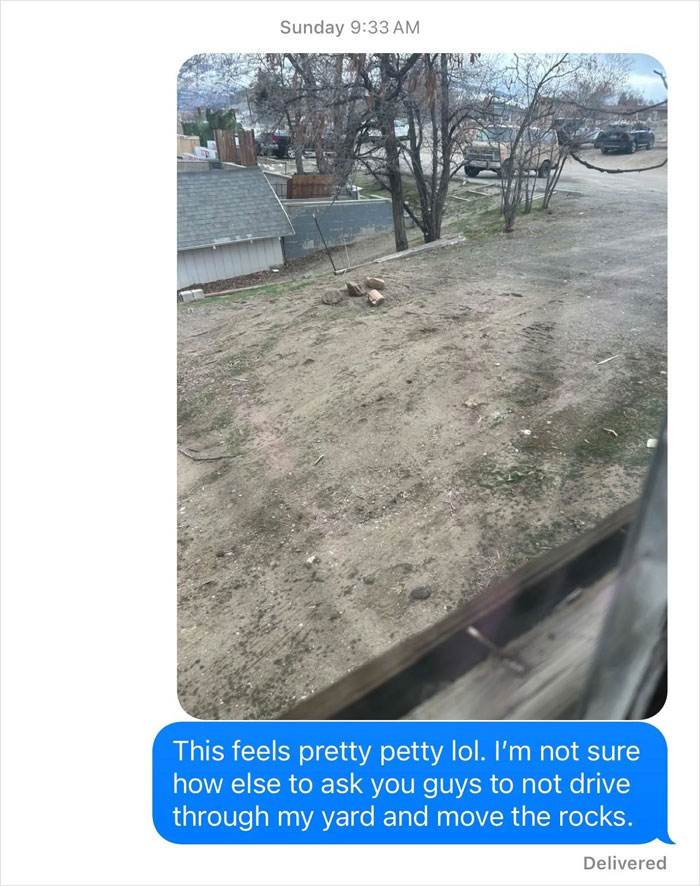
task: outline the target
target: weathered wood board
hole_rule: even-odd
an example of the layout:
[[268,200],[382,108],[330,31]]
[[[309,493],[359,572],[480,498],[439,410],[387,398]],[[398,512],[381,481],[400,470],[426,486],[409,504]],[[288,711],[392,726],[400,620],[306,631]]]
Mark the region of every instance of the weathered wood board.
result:
[[409,712],[403,719],[492,719],[496,720],[561,719],[576,705],[582,693],[593,659],[597,641],[612,594],[613,576],[608,576],[595,586],[579,593],[569,604],[565,599],[550,615],[501,650],[524,664],[530,669],[523,675],[516,674],[502,661],[492,655],[449,686]]

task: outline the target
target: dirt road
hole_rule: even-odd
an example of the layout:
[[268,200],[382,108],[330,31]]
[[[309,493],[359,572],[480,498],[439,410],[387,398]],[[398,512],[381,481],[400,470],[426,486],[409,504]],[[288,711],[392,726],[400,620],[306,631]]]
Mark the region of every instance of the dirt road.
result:
[[337,307],[321,304],[320,294],[338,279],[311,279],[236,298],[179,309],[179,445],[190,454],[234,456],[212,462],[179,457],[179,695],[186,712],[201,718],[270,718],[485,589],[491,580],[579,532],[638,495],[651,457],[646,439],[656,436],[666,404],[666,170],[612,177],[576,166],[565,170],[553,213],[523,216],[512,235],[465,226],[466,244],[358,270],[353,278],[381,272],[387,283],[385,306],[373,310],[361,299],[346,298]]

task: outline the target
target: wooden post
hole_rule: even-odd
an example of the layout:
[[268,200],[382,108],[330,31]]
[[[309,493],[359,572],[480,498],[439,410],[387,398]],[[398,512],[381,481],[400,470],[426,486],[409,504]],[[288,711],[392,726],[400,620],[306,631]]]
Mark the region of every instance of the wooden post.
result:
[[217,148],[217,156],[220,161],[239,164],[240,163],[237,147],[235,143],[235,135],[233,131],[229,130],[215,130],[214,132]]
[[242,165],[249,166],[257,165],[257,158],[255,149],[254,130],[249,131],[241,130],[238,132],[241,160]]

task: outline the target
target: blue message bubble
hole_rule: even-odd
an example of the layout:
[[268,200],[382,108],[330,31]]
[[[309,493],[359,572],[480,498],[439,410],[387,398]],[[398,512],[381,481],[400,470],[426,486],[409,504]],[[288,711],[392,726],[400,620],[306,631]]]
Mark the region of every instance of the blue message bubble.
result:
[[187,844],[380,843],[642,844],[657,839],[670,843],[667,831],[667,746],[658,729],[643,722],[606,723],[590,722],[393,722],[184,722],[167,725],[155,738],[153,753],[153,820],[160,835],[171,842]]

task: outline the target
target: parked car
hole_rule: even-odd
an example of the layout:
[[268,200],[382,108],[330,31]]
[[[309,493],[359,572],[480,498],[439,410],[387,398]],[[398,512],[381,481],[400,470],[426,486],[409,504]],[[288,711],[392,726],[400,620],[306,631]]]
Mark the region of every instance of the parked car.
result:
[[606,128],[600,139],[600,150],[605,154],[614,151],[633,153],[641,147],[645,147],[648,151],[653,147],[655,139],[653,130],[645,123],[633,122],[623,122],[611,125]]
[[275,131],[271,132],[262,132],[256,139],[256,154],[266,156],[275,156],[282,159],[289,156],[290,148],[290,138],[288,134],[280,131]]
[[579,125],[580,121],[575,120],[555,119],[552,126],[557,136],[558,144],[562,146],[566,145],[574,147],[580,146],[585,143],[588,131]]
[[[375,144],[379,144],[384,142],[384,137],[380,128],[372,128],[367,131],[365,137],[365,141]],[[396,120],[394,125],[396,138],[403,141],[409,139],[409,129],[408,124]]]
[[[471,142],[465,151],[465,161],[464,168],[467,176],[472,177],[487,169],[493,170],[500,178],[503,171],[513,162],[512,145],[517,135],[517,130],[510,127],[504,127],[484,130]],[[557,167],[560,156],[560,148],[556,133],[552,131],[540,131],[533,128],[526,131],[519,143],[516,158],[519,166],[527,171],[534,171],[541,177],[547,177],[551,169]]]
[[594,129],[586,134],[583,139],[581,143],[584,144],[592,144],[595,148],[599,148],[601,144],[602,138],[604,134],[605,130],[601,129]]

